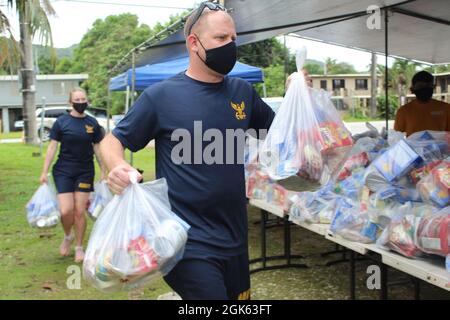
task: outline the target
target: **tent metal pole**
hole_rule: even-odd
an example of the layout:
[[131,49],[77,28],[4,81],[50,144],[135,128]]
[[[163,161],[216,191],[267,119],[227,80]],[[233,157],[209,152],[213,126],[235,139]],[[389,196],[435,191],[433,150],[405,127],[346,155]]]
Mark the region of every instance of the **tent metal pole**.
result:
[[390,111],[389,107],[388,84],[388,73],[389,75],[388,66],[388,10],[384,10],[385,15],[384,19],[385,25],[385,108],[386,128],[386,133],[389,129],[388,123],[389,119],[389,111]]
[[[135,65],[136,63],[135,59],[136,57],[135,51],[133,51],[132,54],[132,72],[131,91],[131,101],[130,105],[133,106],[134,104],[135,87],[136,75]],[[130,151],[130,165],[133,166],[133,153],[134,152]]]
[[371,61],[371,88],[370,109],[370,114],[372,118],[375,118],[377,113],[377,77],[378,79],[377,72],[377,56],[375,52],[372,52]]
[[108,88],[107,105],[107,126],[106,130],[109,134],[110,130],[110,126],[111,108],[111,91],[109,87],[109,84],[111,80],[111,78],[108,78]]
[[130,91],[130,87],[128,84],[126,87],[126,92],[125,109],[125,114],[128,113],[129,107]]
[[308,27],[293,31],[290,33],[296,33],[325,26],[354,19],[364,16],[368,16],[367,12],[363,12],[351,16],[336,20],[332,20],[332,21],[321,24]]

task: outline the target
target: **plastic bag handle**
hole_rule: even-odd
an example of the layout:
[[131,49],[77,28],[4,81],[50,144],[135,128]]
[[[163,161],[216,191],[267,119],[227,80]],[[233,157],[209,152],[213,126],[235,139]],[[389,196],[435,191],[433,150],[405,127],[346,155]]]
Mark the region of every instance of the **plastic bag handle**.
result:
[[136,171],[129,171],[129,178],[131,183],[133,184],[137,184],[138,180],[138,175]]
[[[145,192],[140,188],[138,186],[138,172],[134,170],[128,172],[131,184],[136,186],[136,188],[134,188],[135,192],[139,193],[143,196],[141,197],[145,197],[146,196],[142,193]],[[153,216],[151,215],[149,215],[150,219],[155,227],[155,229],[158,229],[161,223],[160,222],[160,221]],[[144,206],[146,206],[149,211],[154,211],[145,203],[144,202]]]
[[300,73],[306,61],[307,51],[306,47],[304,45],[303,47],[299,49],[296,53],[296,63],[297,71]]

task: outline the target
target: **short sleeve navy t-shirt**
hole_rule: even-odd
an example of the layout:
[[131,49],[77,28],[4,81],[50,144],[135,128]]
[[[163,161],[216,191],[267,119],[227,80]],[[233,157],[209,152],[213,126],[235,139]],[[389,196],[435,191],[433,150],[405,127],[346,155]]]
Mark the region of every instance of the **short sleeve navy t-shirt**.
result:
[[[244,167],[237,151],[239,143],[246,143],[236,138],[231,138],[235,144],[231,149],[225,146],[231,141],[219,141],[218,134],[222,134],[223,140],[237,130],[246,131],[250,129],[268,129],[274,117],[272,109],[263,102],[251,85],[242,79],[226,77],[219,83],[205,83],[189,78],[184,72],[148,88],[140,96],[124,118],[113,131],[113,135],[127,148],[133,151],[137,151],[145,147],[151,139],[155,139],[156,157],[156,178],[166,177],[169,189],[169,197],[173,211],[191,225],[187,246],[199,247],[227,254],[243,253],[247,248],[247,219],[245,190]],[[192,145],[179,152],[182,157],[191,161],[173,161],[172,152],[179,149],[181,142]],[[200,157],[211,149],[214,143],[215,150],[211,153],[217,161],[212,162]]]
[[71,167],[71,166],[91,168],[93,164],[93,144],[98,143],[103,139],[103,131],[95,118],[87,115],[81,118],[75,117],[68,113],[58,117],[58,118],[52,127],[50,134],[50,138],[61,143],[57,165],[61,167],[67,166]]

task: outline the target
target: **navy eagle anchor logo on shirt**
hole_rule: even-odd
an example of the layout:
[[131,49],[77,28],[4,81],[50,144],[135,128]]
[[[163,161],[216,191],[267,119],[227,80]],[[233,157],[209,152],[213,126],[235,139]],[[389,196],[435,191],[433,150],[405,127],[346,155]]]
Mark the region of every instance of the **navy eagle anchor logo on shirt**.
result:
[[235,115],[238,120],[242,120],[246,119],[246,115],[244,111],[245,107],[245,104],[243,100],[239,105],[239,103],[235,104],[236,103],[231,102],[231,107],[236,111]]
[[91,134],[89,133],[94,133],[94,127],[89,125],[85,125],[86,133]]

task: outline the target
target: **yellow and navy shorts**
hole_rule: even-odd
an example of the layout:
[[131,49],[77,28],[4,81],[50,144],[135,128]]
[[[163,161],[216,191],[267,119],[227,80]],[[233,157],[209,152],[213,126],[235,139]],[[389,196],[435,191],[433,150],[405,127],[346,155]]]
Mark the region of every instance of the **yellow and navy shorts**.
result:
[[94,191],[93,186],[94,178],[95,174],[94,170],[79,169],[73,168],[68,174],[67,170],[61,171],[53,167],[53,176],[56,188],[59,194],[63,193],[84,192],[90,192]]

